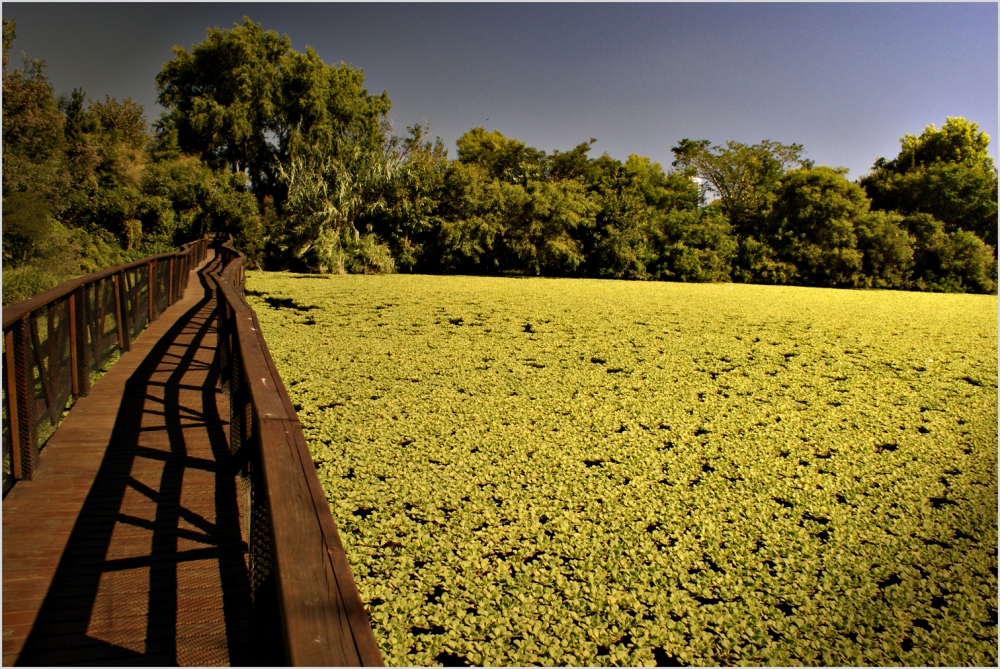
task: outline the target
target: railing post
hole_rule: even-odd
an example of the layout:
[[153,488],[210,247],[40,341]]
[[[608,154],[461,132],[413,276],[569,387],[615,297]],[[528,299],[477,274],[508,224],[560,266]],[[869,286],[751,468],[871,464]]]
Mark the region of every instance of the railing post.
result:
[[119,349],[124,352],[131,351],[131,330],[128,313],[127,294],[127,284],[125,272],[124,271],[115,275],[115,283],[117,291],[116,300],[116,309],[118,320]]
[[125,342],[127,338],[123,336],[122,311],[121,288],[119,278],[119,274],[114,274],[112,278],[114,293],[116,328],[119,350],[123,352],[127,350]]
[[13,364],[15,380],[15,387],[19,444],[13,444],[13,449],[17,454],[14,464],[14,476],[18,479],[32,479],[38,466],[38,454],[36,408],[31,371],[31,364],[29,323],[25,317],[11,327],[12,334]]
[[72,345],[75,351],[75,366],[73,372],[76,378],[77,392],[79,396],[88,396],[90,388],[90,381],[87,338],[87,314],[86,285],[81,285],[75,291],[73,296],[75,304],[75,337]]
[[172,306],[174,299],[174,290],[175,258],[170,256],[169,262],[168,283],[167,291],[168,301],[168,306]]
[[12,328],[4,333],[5,343],[4,377],[7,405],[8,419],[10,431],[13,476],[18,479],[20,472],[20,451],[19,414],[17,396],[17,380]]
[[77,356],[78,356],[76,343],[77,339],[76,296],[76,291],[68,296],[69,324],[69,334],[71,391],[74,398],[79,396],[79,380],[77,372],[78,366]]

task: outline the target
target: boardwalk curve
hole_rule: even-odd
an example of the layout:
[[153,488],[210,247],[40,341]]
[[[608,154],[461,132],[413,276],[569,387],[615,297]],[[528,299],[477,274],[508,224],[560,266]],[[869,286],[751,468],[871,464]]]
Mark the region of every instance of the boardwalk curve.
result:
[[[312,664],[329,657],[337,664],[382,664],[325,499],[317,498],[315,476],[295,415],[285,417],[280,436],[268,419],[258,418],[259,391],[233,393],[233,354],[253,356],[253,344],[270,363],[264,342],[247,340],[231,306],[226,309],[227,363],[220,366],[218,306],[240,303],[243,290],[221,299],[223,264],[243,259],[229,246],[187,276],[191,256],[171,263],[163,288],[174,292],[148,312],[159,316],[142,331],[132,316],[146,312],[140,298],[161,289],[151,280],[129,282],[120,269],[109,304],[118,309],[120,358],[93,386],[73,378],[73,389],[86,388],[38,455],[33,420],[29,439],[8,426],[8,408],[17,419],[17,406],[6,406],[25,394],[11,368],[9,327],[28,332],[24,314],[16,325],[5,308],[5,449],[13,441],[22,474],[3,499],[3,665],[171,665]],[[45,360],[36,355],[35,394],[50,403],[42,373],[60,374],[58,357],[73,358],[50,347]],[[282,527],[271,527],[270,516],[277,526],[302,525],[301,536],[318,536],[324,558],[304,554]],[[85,369],[91,344],[104,330],[88,330],[74,358]],[[251,416],[255,430],[244,424],[231,436],[229,426],[234,414]],[[98,301],[68,287],[91,317]],[[274,479],[283,489],[302,490],[291,503],[267,485]],[[269,391],[286,405],[281,378],[274,376]],[[49,319],[48,339],[56,339],[62,322]],[[303,572],[301,564],[312,562],[315,577]],[[241,410],[233,412],[229,396],[237,397]]]
[[232,469],[222,416],[229,412],[225,396],[216,389],[217,372],[212,369],[216,339],[211,293],[204,278],[193,278],[184,298],[162,314],[84,398],[80,398],[46,446],[36,479],[18,483],[3,502],[3,665],[127,664],[242,665],[241,649],[247,648],[249,594]]

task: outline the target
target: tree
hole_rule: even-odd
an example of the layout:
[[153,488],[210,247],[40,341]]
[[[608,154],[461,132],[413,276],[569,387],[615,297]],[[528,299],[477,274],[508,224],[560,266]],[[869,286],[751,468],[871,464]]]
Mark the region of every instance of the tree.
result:
[[795,267],[798,280],[807,285],[838,287],[851,287],[862,283],[862,252],[857,249],[857,237],[855,229],[869,214],[869,202],[860,186],[848,181],[844,176],[845,171],[826,167],[792,169],[781,181],[770,216],[768,239],[782,261],[789,263]]
[[380,215],[365,221],[379,236],[387,241],[401,269],[413,271],[430,259],[425,256],[426,251],[434,248],[436,234],[441,224],[438,210],[443,194],[445,174],[448,168],[447,152],[439,136],[433,142],[427,139],[428,127],[417,124],[408,128],[409,135],[401,140],[395,147],[397,154],[394,160],[400,166],[396,176],[386,193],[386,208]]
[[902,137],[900,154],[891,161],[881,158],[876,161],[871,174],[859,180],[872,200],[872,208],[887,211],[896,211],[904,215],[920,213],[929,214],[944,224],[948,233],[960,229],[974,233],[995,249],[997,244],[998,183],[996,166],[987,151],[990,141],[988,134],[980,131],[977,124],[960,117],[948,117],[940,131],[932,123],[919,137],[909,134]]
[[32,198],[43,199],[48,210],[55,212],[60,209],[67,184],[63,153],[65,146],[63,131],[63,116],[59,111],[43,61],[24,59],[23,68],[8,72],[9,50],[16,36],[16,26],[14,20],[3,18],[2,141],[2,165],[3,197],[21,191],[33,193]]
[[364,86],[364,72],[344,64],[326,65],[314,50],[308,47],[304,54],[290,50],[279,60],[279,94],[276,99],[275,126],[280,149],[278,155],[279,164],[286,168],[294,160],[323,160],[340,157],[343,152],[361,151],[370,153],[385,152],[387,138],[392,132],[385,119],[392,105],[386,93],[376,96],[369,95]]
[[[350,264],[351,249],[362,242],[356,221],[385,206],[385,198],[396,167],[389,142],[391,131],[385,118],[391,104],[386,94],[370,96],[364,86],[364,73],[344,64],[327,66],[311,47],[302,54],[291,49],[288,36],[281,37],[246,18],[229,30],[210,29],[206,40],[189,51],[175,46],[174,57],[157,76],[160,103],[168,110],[158,124],[158,143],[165,152],[175,143],[179,152],[198,154],[214,167],[226,166],[235,173],[244,172],[261,207],[266,200],[286,218],[281,240],[262,240],[262,244],[282,255],[283,262],[326,271],[341,271]],[[364,248],[379,248],[379,240],[368,240]]]
[[997,265],[993,250],[974,234],[963,230],[947,231],[944,223],[927,214],[919,213],[908,216],[902,221],[902,225],[914,239],[914,256],[913,287],[922,290],[945,292],[968,292],[993,293],[997,290],[996,281]]
[[672,150],[676,158],[672,165],[691,175],[703,179],[709,189],[718,195],[722,210],[729,219],[737,236],[754,235],[770,208],[776,190],[785,171],[794,166],[808,167],[813,163],[802,158],[803,147],[799,144],[785,145],[769,140],[750,146],[730,140],[723,146],[710,146],[709,140],[682,139]]
[[345,272],[353,247],[361,243],[361,234],[355,224],[358,219],[385,207],[384,193],[389,187],[395,175],[395,166],[381,153],[357,144],[338,149],[336,155],[293,157],[287,169],[279,164],[280,177],[287,185],[288,193],[284,208],[286,215],[287,249],[291,259],[297,259],[322,272]]
[[244,23],[229,30],[210,29],[206,40],[189,51],[179,46],[173,47],[174,58],[165,64],[156,78],[158,101],[167,111],[159,123],[161,131],[176,132],[180,150],[200,156],[214,167],[228,166],[234,172],[246,171],[255,190],[273,182],[276,171],[275,161],[277,148],[267,137],[281,130],[277,107],[280,87],[279,66],[283,57],[290,51],[290,38],[268,31],[244,16]]
[[591,162],[587,155],[593,145],[598,140],[591,138],[589,142],[581,143],[569,152],[554,151],[548,159],[548,170],[552,178],[557,180],[568,179],[586,179]]
[[605,154],[591,162],[586,175],[591,195],[599,208],[593,229],[585,236],[585,275],[621,279],[649,279],[649,267],[656,259],[656,253],[650,238],[651,211],[644,192],[639,186],[636,173],[609,155]]
[[718,207],[707,207],[700,209],[674,209],[661,214],[653,228],[653,238],[658,258],[651,264],[652,278],[686,282],[713,282],[730,280],[731,264],[737,249],[737,244],[731,233],[731,227],[728,220]]
[[583,185],[578,181],[570,179],[552,182],[546,181],[531,181],[525,190],[527,198],[518,211],[513,212],[505,241],[521,268],[536,275],[563,275],[574,272],[584,263],[583,246],[579,239],[582,230],[593,228],[598,207],[588,199]]
[[523,186],[527,185],[528,181],[541,178],[545,156],[544,152],[526,146],[524,142],[507,138],[497,130],[487,133],[483,127],[476,127],[462,135],[456,142],[458,150],[458,159],[461,163],[482,165],[492,178]]
[[894,212],[871,211],[868,216],[863,218],[855,228],[858,241],[858,248],[863,254],[863,269],[866,287],[900,289],[909,288],[911,284],[911,273],[914,263],[914,238],[908,233],[902,216]]

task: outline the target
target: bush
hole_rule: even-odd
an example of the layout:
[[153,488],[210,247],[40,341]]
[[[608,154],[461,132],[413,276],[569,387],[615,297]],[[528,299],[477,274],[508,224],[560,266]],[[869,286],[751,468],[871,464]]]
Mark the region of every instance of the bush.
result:
[[904,219],[904,224],[916,239],[915,252],[914,286],[919,289],[940,292],[964,292],[995,293],[997,289],[996,277],[997,267],[994,249],[971,232],[959,230],[950,233],[946,232],[944,223],[927,214],[915,214]]

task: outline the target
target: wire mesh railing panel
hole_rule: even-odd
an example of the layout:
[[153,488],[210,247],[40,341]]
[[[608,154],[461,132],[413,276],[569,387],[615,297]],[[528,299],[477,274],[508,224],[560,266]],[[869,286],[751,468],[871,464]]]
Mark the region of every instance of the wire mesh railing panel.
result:
[[[13,473],[13,447],[10,421],[10,417],[8,412],[9,400],[7,377],[7,370],[5,369],[3,374],[2,385],[3,400],[2,405],[2,495],[6,495],[13,485],[15,480]],[[3,337],[3,353],[5,361],[7,356],[6,337]]]
[[32,366],[31,383],[35,403],[36,431],[39,448],[43,445],[55,430],[68,404],[73,391],[73,381],[72,348],[69,297],[51,303],[33,312],[28,319]]
[[180,253],[148,258],[64,283],[28,300],[4,308],[2,417],[3,447],[2,453],[3,493],[11,489],[17,479],[32,479],[38,466],[38,452],[55,430],[75,396],[86,396],[90,387],[135,340],[154,318],[182,296],[189,282],[189,272],[199,265],[206,255],[207,240],[184,245]]
[[230,412],[230,448],[238,468],[236,477],[242,538],[247,544],[246,566],[250,580],[255,653],[260,655],[262,664],[283,664],[283,647],[280,635],[281,624],[279,616],[271,518],[260,460],[258,433],[259,429],[246,381],[234,320],[234,313],[220,292],[218,310],[218,335],[217,352],[223,388],[229,398]]
[[155,314],[159,315],[169,306],[170,298],[168,291],[170,287],[170,263],[166,259],[156,263],[154,270],[156,276],[154,292],[154,297],[156,304]]
[[143,265],[124,272],[126,295],[126,302],[128,310],[129,335],[132,342],[136,340],[148,323],[148,265]]
[[112,276],[86,286],[85,294],[88,336],[90,351],[89,359],[91,376],[99,375],[118,352],[118,326],[116,316],[116,298],[115,283]]

